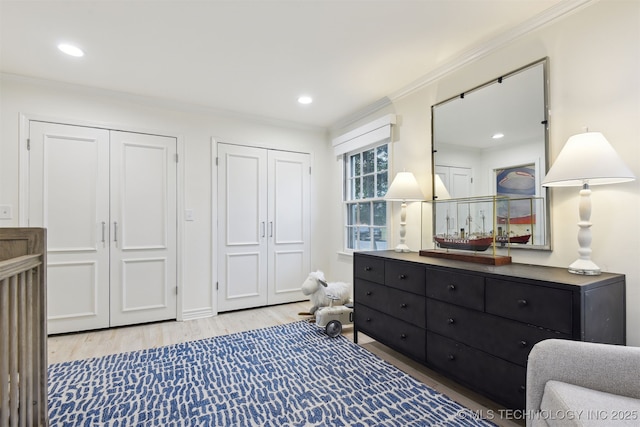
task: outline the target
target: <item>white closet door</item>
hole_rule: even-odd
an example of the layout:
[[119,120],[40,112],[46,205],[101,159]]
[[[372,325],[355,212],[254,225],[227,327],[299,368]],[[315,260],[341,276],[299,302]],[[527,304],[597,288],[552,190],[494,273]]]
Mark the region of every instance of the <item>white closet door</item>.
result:
[[[435,173],[439,175],[448,192],[452,198],[457,198],[470,197],[472,193],[472,173],[471,168],[435,165]],[[441,229],[434,230],[436,234],[445,234],[450,232],[450,230],[456,230],[465,224],[457,224],[458,216],[452,213],[448,219],[446,217],[448,214],[445,209],[439,209],[435,212],[438,217],[435,224],[448,224],[449,230],[446,230],[446,226]]]
[[176,139],[172,138],[117,132],[96,128],[30,121],[29,180],[29,225],[47,227],[48,285],[48,333],[60,333],[103,328],[112,326],[176,318],[176,247]]
[[30,148],[29,155],[29,227],[47,227],[47,243],[48,333],[59,333],[87,329],[105,328],[109,326],[109,157],[109,134],[107,130],[31,121],[29,127]]
[[218,219],[219,223],[218,248],[218,311],[225,311],[267,305],[267,253],[266,249],[267,229],[267,150],[226,144],[218,144]]
[[177,284],[176,261],[176,229],[177,225],[176,208],[176,139],[170,137],[111,131],[111,284],[110,307],[112,326],[176,318]]
[[309,222],[310,158],[308,154],[279,151],[268,151],[269,188],[268,193],[269,216],[268,239],[269,278],[268,285],[268,304],[277,304],[307,299],[299,289],[309,273],[310,264],[309,255]]

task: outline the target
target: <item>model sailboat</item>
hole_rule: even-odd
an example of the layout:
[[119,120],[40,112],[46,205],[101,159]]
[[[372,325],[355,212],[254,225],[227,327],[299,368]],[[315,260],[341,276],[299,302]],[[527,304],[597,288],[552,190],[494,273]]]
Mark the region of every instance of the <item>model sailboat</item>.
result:
[[[496,237],[492,231],[487,233],[485,230],[485,215],[481,209],[480,214],[482,222],[482,231],[478,233],[474,233],[466,234],[464,228],[460,229],[460,233],[450,233],[450,219],[448,211],[446,218],[446,233],[443,235],[435,235],[434,240],[439,248],[476,251],[480,252],[485,251],[494,244],[494,242],[503,246],[514,243],[521,244],[525,244],[529,242],[531,234],[523,234],[519,235],[503,234],[501,229]],[[470,213],[467,217],[467,223],[470,230],[472,219]]]

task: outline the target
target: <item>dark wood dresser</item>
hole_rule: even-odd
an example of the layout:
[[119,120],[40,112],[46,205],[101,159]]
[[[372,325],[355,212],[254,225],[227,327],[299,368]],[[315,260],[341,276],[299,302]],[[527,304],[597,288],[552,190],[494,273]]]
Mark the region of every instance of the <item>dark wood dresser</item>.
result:
[[597,276],[573,275],[563,268],[518,264],[492,266],[420,256],[416,253],[397,253],[393,251],[377,252],[359,252],[354,254],[354,298],[355,306],[354,339],[356,343],[359,331],[509,408],[524,409],[527,356],[534,344],[547,338],[558,338],[625,345],[625,275],[606,273]]

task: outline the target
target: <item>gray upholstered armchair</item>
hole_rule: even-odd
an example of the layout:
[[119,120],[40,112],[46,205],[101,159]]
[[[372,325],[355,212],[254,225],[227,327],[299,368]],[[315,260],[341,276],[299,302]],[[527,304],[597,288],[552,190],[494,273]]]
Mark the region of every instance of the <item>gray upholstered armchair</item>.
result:
[[527,370],[526,404],[527,427],[548,426],[588,426],[592,425],[609,426],[640,426],[640,347],[631,347],[554,339],[540,342],[534,346],[529,356]]

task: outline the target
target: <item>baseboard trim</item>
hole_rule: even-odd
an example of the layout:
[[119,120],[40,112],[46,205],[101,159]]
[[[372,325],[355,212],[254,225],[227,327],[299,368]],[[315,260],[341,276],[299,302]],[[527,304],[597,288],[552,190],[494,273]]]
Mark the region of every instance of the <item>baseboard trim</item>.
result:
[[212,317],[216,315],[213,310],[214,309],[208,308],[201,308],[199,309],[185,310],[182,314],[182,320],[186,321],[187,320],[193,320],[203,318]]

